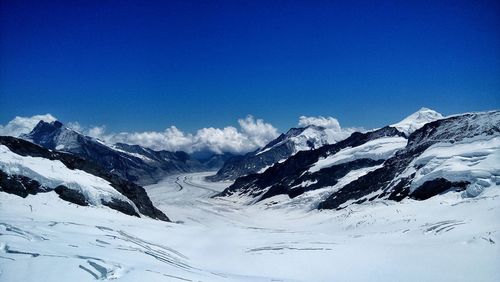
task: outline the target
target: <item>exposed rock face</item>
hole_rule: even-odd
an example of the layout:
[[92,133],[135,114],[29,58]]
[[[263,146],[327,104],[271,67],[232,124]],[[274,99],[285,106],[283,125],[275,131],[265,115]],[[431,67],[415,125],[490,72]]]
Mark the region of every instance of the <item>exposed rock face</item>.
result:
[[112,209],[114,209],[128,215],[135,216],[139,216],[133,207],[128,203],[124,201],[117,199],[112,199],[108,201],[104,200],[100,201],[103,205],[107,206]]
[[50,191],[50,189],[42,186],[40,183],[35,180],[29,178],[21,175],[9,175],[4,172],[0,170],[0,187],[4,192],[17,195],[24,198],[31,194],[32,195],[41,192],[45,192]]
[[260,172],[280,161],[283,161],[298,152],[318,148],[324,145],[336,142],[349,136],[346,132],[337,131],[317,126],[311,125],[303,128],[292,128],[286,133],[281,135],[261,149],[246,154],[242,156],[236,156],[227,160],[217,174],[207,179],[214,181],[229,180],[233,180],[241,176]]
[[[140,213],[149,217],[165,221],[169,221],[168,217],[159,210],[154,207],[143,187],[108,172],[98,164],[81,158],[68,153],[51,151],[40,146],[24,140],[12,137],[4,136],[0,136],[0,144],[8,147],[10,151],[22,156],[28,156],[60,161],[68,168],[72,170],[78,169],[101,178],[109,182],[114,189],[134,203]],[[54,187],[43,187],[38,182],[23,176],[13,175],[9,175],[4,172],[0,171],[0,190],[10,193],[25,197],[29,194],[35,194],[41,192],[47,192],[55,189],[61,198],[77,204],[83,205],[87,205],[87,200],[74,191],[68,191],[67,187],[62,186]],[[119,209],[119,211],[132,214],[130,207],[126,207],[116,199],[116,201],[110,200],[107,204],[109,207]],[[138,215],[135,211],[133,215]]]
[[83,194],[76,190],[72,189],[70,189],[62,185],[58,185],[60,186],[55,187],[54,190],[59,196],[62,199],[69,202],[82,206],[88,206],[89,204],[87,200]]

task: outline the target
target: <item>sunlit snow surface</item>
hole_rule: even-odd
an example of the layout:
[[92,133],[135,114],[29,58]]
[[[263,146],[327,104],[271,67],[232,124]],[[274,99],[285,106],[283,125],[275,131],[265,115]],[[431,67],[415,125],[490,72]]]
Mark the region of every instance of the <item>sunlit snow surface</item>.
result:
[[[462,198],[461,193],[449,193],[424,201],[382,202],[353,206],[341,211],[311,211],[284,197],[275,197],[252,206],[243,206],[235,200],[208,198],[230,184],[206,183],[202,178],[210,173],[200,173],[173,176],[156,185],[146,187],[154,203],[177,223],[167,223],[144,218],[130,217],[104,207],[81,207],[59,200],[54,192],[23,198],[0,192],[0,281],[86,281],[118,279],[122,281],[500,281],[500,187],[494,183],[475,198]],[[367,171],[353,171],[361,175]]]
[[385,137],[369,141],[357,147],[350,147],[343,149],[332,155],[317,161],[308,171],[313,173],[325,168],[344,163],[364,158],[376,160],[385,160],[392,156],[399,150],[405,147],[407,143],[406,139],[402,137]]
[[405,133],[408,136],[415,131],[422,127],[426,124],[433,121],[444,118],[441,114],[433,110],[426,108],[421,108],[420,110],[412,114],[401,121],[390,126],[397,128],[401,132]]

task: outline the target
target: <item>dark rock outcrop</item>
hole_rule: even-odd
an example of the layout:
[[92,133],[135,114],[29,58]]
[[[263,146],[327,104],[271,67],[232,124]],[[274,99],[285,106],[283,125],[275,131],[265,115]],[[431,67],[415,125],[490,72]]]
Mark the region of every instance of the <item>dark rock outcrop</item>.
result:
[[112,199],[108,201],[102,200],[101,203],[106,206],[112,209],[114,209],[125,214],[133,216],[139,216],[133,207],[128,203],[124,201],[117,199],[112,198],[114,199]]
[[50,191],[50,189],[41,185],[40,183],[35,180],[29,178],[21,175],[9,175],[4,172],[0,169],[0,191],[3,191],[7,193],[14,194],[21,197],[25,198],[29,195],[33,195],[41,192],[45,192]]
[[60,185],[56,187],[55,186],[54,190],[59,196],[62,199],[69,202],[82,206],[88,206],[89,204],[87,200],[83,194],[76,190],[67,188],[66,186]]

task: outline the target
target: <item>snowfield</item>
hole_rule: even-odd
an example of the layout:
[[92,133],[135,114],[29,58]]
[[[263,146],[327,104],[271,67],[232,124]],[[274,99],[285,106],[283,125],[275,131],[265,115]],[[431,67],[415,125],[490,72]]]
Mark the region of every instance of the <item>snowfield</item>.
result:
[[335,154],[319,160],[309,169],[309,173],[313,173],[325,168],[344,163],[364,158],[376,160],[385,160],[391,157],[399,150],[403,149],[407,144],[407,139],[402,137],[385,137],[366,142],[366,143],[359,146],[346,148],[341,150]]
[[[0,192],[0,281],[86,281],[119,279],[119,281],[500,281],[500,187],[496,184],[491,185],[476,198],[463,198],[461,193],[448,193],[425,201],[381,202],[353,206],[341,211],[321,211],[299,208],[290,201],[283,201],[277,206],[273,201],[279,197],[270,198],[256,205],[247,206],[224,199],[210,199],[213,195],[231,183],[208,183],[203,180],[210,172],[171,176],[158,184],[145,187],[154,203],[177,223],[170,223],[144,218],[131,217],[104,207],[82,207],[60,200],[55,193],[44,193],[24,198]],[[352,178],[367,171],[361,170],[353,173]]]

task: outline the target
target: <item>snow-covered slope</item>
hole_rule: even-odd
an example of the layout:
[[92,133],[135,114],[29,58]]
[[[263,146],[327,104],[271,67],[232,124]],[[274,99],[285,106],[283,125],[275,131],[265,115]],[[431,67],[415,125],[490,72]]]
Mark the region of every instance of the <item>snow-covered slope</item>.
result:
[[307,191],[335,185],[338,181],[352,170],[378,166],[397,151],[405,146],[407,142],[403,134],[393,127],[384,127],[384,128],[364,133],[356,132],[346,139],[333,144],[326,145],[314,150],[298,152],[283,162],[275,164],[260,174],[249,175],[237,179],[234,184],[224,191],[220,196],[247,195],[257,200],[261,200],[281,194],[285,194],[293,198]]
[[[497,139],[500,135],[500,111],[464,114],[434,121],[421,126],[406,139],[406,132],[401,132],[392,126],[365,133],[355,133],[345,140],[313,150],[301,152],[280,163],[274,165],[262,173],[239,178],[219,196],[237,198],[246,197],[245,203],[253,203],[284,194],[289,199],[299,197],[298,201],[309,200],[320,208],[344,208],[352,204],[381,199],[401,200],[408,197],[423,200],[452,189],[465,190],[464,196],[478,196],[485,188],[499,183],[499,149]],[[414,114],[403,123],[409,125],[406,129],[418,127],[416,120],[427,120]],[[419,112],[429,113],[428,109]],[[431,112],[428,116],[437,116]],[[312,195],[318,196],[314,200]]]
[[433,110],[426,108],[421,108],[420,110],[412,114],[396,124],[392,124],[391,127],[395,127],[401,132],[405,133],[407,137],[408,136],[415,131],[423,126],[427,123],[440,119],[445,118],[441,114]]
[[499,154],[498,139],[500,135],[500,111],[492,111],[459,115],[435,121],[427,124],[410,135],[407,146],[385,162],[384,166],[350,183],[321,203],[319,208],[343,208],[350,204],[382,199],[401,200],[407,197],[422,200],[453,190],[466,191],[463,196],[478,196],[483,189],[499,182]]
[[350,132],[338,130],[331,128],[326,128],[318,126],[310,125],[303,128],[291,128],[283,137],[279,137],[271,142],[263,148],[257,151],[254,155],[259,155],[274,149],[286,143],[292,143],[293,154],[302,151],[315,149],[327,144],[331,144],[347,138],[349,136]]
[[168,220],[166,216],[154,207],[143,188],[132,183],[110,174],[94,163],[86,161],[70,154],[53,152],[24,140],[11,137],[0,136],[0,192],[10,193],[21,197],[54,191],[62,199],[83,206],[108,207],[129,215],[139,216],[144,215],[157,219]]
[[350,162],[358,159],[362,159],[385,160],[393,156],[395,152],[405,147],[408,140],[400,136],[392,136],[390,137],[385,137],[369,141],[361,145],[354,147],[347,147],[334,154],[324,158],[319,159],[318,161],[309,168],[308,172],[313,173],[325,168],[331,167],[332,166]]
[[53,189],[61,185],[73,190],[84,197],[86,202],[92,205],[97,206],[102,205],[102,202],[110,202],[114,199],[125,202],[132,207],[137,213],[137,208],[134,203],[121,194],[112,187],[109,182],[96,176],[80,170],[72,170],[68,168],[59,160],[51,160],[39,157],[24,156],[18,155],[9,150],[6,146],[0,144],[0,170],[9,175],[17,175],[27,177],[38,182],[44,187],[48,189]]

